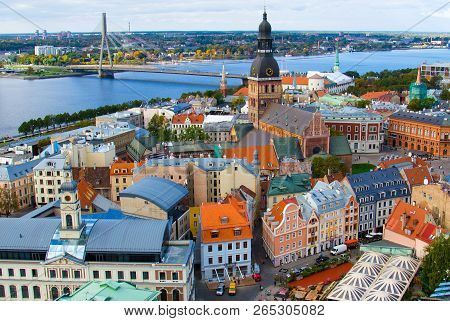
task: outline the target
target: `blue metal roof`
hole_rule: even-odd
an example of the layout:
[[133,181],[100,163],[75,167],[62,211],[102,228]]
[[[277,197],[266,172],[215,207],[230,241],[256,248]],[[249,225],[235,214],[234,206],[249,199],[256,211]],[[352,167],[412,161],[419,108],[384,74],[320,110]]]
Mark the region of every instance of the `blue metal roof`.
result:
[[120,193],[120,197],[142,198],[153,203],[166,212],[167,212],[173,208],[184,198],[188,195],[188,190],[181,185],[169,180],[157,177],[147,177],[132,185]]
[[47,251],[54,234],[60,224],[60,220],[50,219],[52,218],[31,219],[9,218],[0,218],[0,249],[3,250],[28,251]]
[[16,165],[4,165],[0,166],[0,180],[3,181],[14,181],[23,177],[24,177],[33,172],[33,168],[43,160],[41,159],[37,159],[20,164]]
[[127,218],[118,220],[110,219],[98,220],[93,226],[86,244],[86,252],[103,252],[126,253],[150,253],[161,252],[168,221],[167,220],[147,219],[135,219],[127,216]]
[[[363,199],[363,204],[367,203],[364,198],[372,196],[374,199],[368,202],[375,202],[381,200],[408,196],[410,193],[408,186],[400,174],[399,170],[395,166],[387,169],[374,171],[346,176],[358,200]],[[406,194],[401,193],[401,189],[406,189]],[[391,194],[394,190],[395,194]]]

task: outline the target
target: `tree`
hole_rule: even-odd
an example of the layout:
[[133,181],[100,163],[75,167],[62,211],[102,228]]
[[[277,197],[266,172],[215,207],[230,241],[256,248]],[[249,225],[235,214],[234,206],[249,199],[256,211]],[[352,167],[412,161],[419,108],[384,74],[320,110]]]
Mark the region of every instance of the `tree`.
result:
[[358,100],[356,103],[356,107],[359,108],[366,108],[369,104],[370,106],[370,101],[366,100]]
[[422,288],[425,293],[430,295],[439,284],[440,282],[449,280],[450,276],[450,238],[442,235],[432,241],[434,242],[426,249],[427,253],[423,260],[420,275],[420,279],[422,283]]
[[353,78],[359,78],[360,76],[360,74],[356,71],[348,71],[344,73],[346,75]]
[[241,94],[239,97],[233,100],[232,100],[231,104],[230,104],[233,111],[235,111],[236,110],[238,106],[242,106],[245,105],[245,99]]
[[328,174],[329,169],[332,174],[340,172],[344,173],[348,173],[348,168],[341,161],[338,157],[332,155],[325,158],[319,157],[315,157],[312,162],[312,173],[314,178],[321,178]]
[[154,136],[158,136],[160,132],[161,129],[165,129],[167,126],[167,122],[166,118],[162,115],[157,115],[155,114],[151,119],[148,125],[148,129],[150,133]]
[[446,88],[442,90],[440,97],[443,100],[450,100],[450,93],[449,89]]
[[420,111],[424,109],[429,109],[434,105],[436,101],[432,98],[427,98],[423,99],[412,99],[409,103],[407,108],[410,110],[415,111]]
[[209,139],[209,137],[204,131],[202,128],[191,126],[186,129],[180,133],[179,138],[178,136],[179,141],[204,141]]
[[16,194],[14,190],[9,188],[0,188],[0,214],[6,215],[8,218],[11,213],[12,213],[18,210],[19,206],[18,201]]

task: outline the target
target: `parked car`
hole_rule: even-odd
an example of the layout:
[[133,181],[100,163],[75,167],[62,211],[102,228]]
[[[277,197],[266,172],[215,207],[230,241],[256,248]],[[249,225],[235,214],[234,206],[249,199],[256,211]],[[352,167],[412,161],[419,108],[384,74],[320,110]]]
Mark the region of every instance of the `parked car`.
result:
[[255,281],[256,282],[260,282],[261,280],[261,274],[259,273],[254,273],[253,272],[252,277]]
[[333,255],[336,256],[336,255],[341,254],[347,251],[347,245],[343,244],[335,246],[334,246],[330,252],[332,256]]
[[223,283],[220,283],[217,288],[216,291],[216,295],[219,296],[223,296],[225,288],[225,287]]
[[288,269],[284,268],[279,269],[279,272],[282,273],[287,273],[288,271]]
[[236,282],[232,281],[231,281],[229,285],[228,293],[231,297],[232,296],[236,295]]
[[316,262],[317,264],[328,261],[329,259],[329,257],[322,255],[320,255],[317,259],[316,257]]

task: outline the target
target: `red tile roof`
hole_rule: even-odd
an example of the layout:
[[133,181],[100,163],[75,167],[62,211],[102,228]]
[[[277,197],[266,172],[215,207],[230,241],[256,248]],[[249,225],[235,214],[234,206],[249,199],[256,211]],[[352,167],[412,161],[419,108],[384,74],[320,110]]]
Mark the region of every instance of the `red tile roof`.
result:
[[387,95],[391,95],[393,94],[389,91],[380,91],[376,92],[369,92],[361,96],[360,98],[367,100],[378,100],[382,98],[382,97]]
[[416,168],[403,169],[405,175],[408,182],[409,182],[410,186],[415,186],[422,185],[424,184],[424,180],[427,179],[428,183],[432,183],[432,178],[430,173],[428,167],[414,167]]
[[258,150],[260,165],[261,170],[274,170],[279,168],[279,163],[275,151],[274,146],[269,144],[270,145],[256,146],[250,146],[242,147],[228,148],[224,149],[224,153],[227,158],[247,158],[247,160],[250,164],[253,160],[254,149]]
[[133,170],[136,166],[140,166],[144,163],[142,162],[135,164],[134,162],[130,162],[116,161],[111,165],[110,170],[110,174],[111,176],[118,175],[131,175],[133,174]]
[[199,114],[191,113],[189,114],[183,114],[175,115],[172,119],[172,123],[175,124],[184,124],[188,117],[191,123],[192,124],[203,124],[204,120],[204,116],[203,114]]
[[248,87],[243,87],[238,90],[238,91],[233,94],[233,96],[248,96]]
[[93,202],[99,193],[93,188],[91,184],[86,181],[82,175],[78,184],[78,196],[79,194],[80,204],[82,209],[90,209],[90,206],[91,208]]
[[[297,86],[298,85],[308,85],[308,79],[305,75],[305,77],[301,76],[297,76],[296,79]],[[283,76],[282,79],[282,85],[293,85],[293,81],[294,77],[290,76]]]
[[[429,221],[428,215],[432,215],[425,210],[402,201],[399,201],[395,206],[385,225],[385,229],[389,230],[395,233],[403,235],[405,237],[412,239],[419,238],[420,234],[425,232],[424,237],[428,234],[431,228],[427,226],[429,224],[428,219]],[[426,230],[424,230],[426,226]]]

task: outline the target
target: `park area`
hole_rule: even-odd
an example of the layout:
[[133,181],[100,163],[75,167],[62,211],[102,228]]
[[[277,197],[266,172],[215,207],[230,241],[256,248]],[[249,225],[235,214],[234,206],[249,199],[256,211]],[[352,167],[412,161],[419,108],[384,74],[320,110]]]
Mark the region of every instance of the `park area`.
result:
[[353,164],[352,167],[352,174],[356,174],[368,172],[371,170],[375,169],[375,166],[371,164],[367,163],[363,163],[361,164]]

